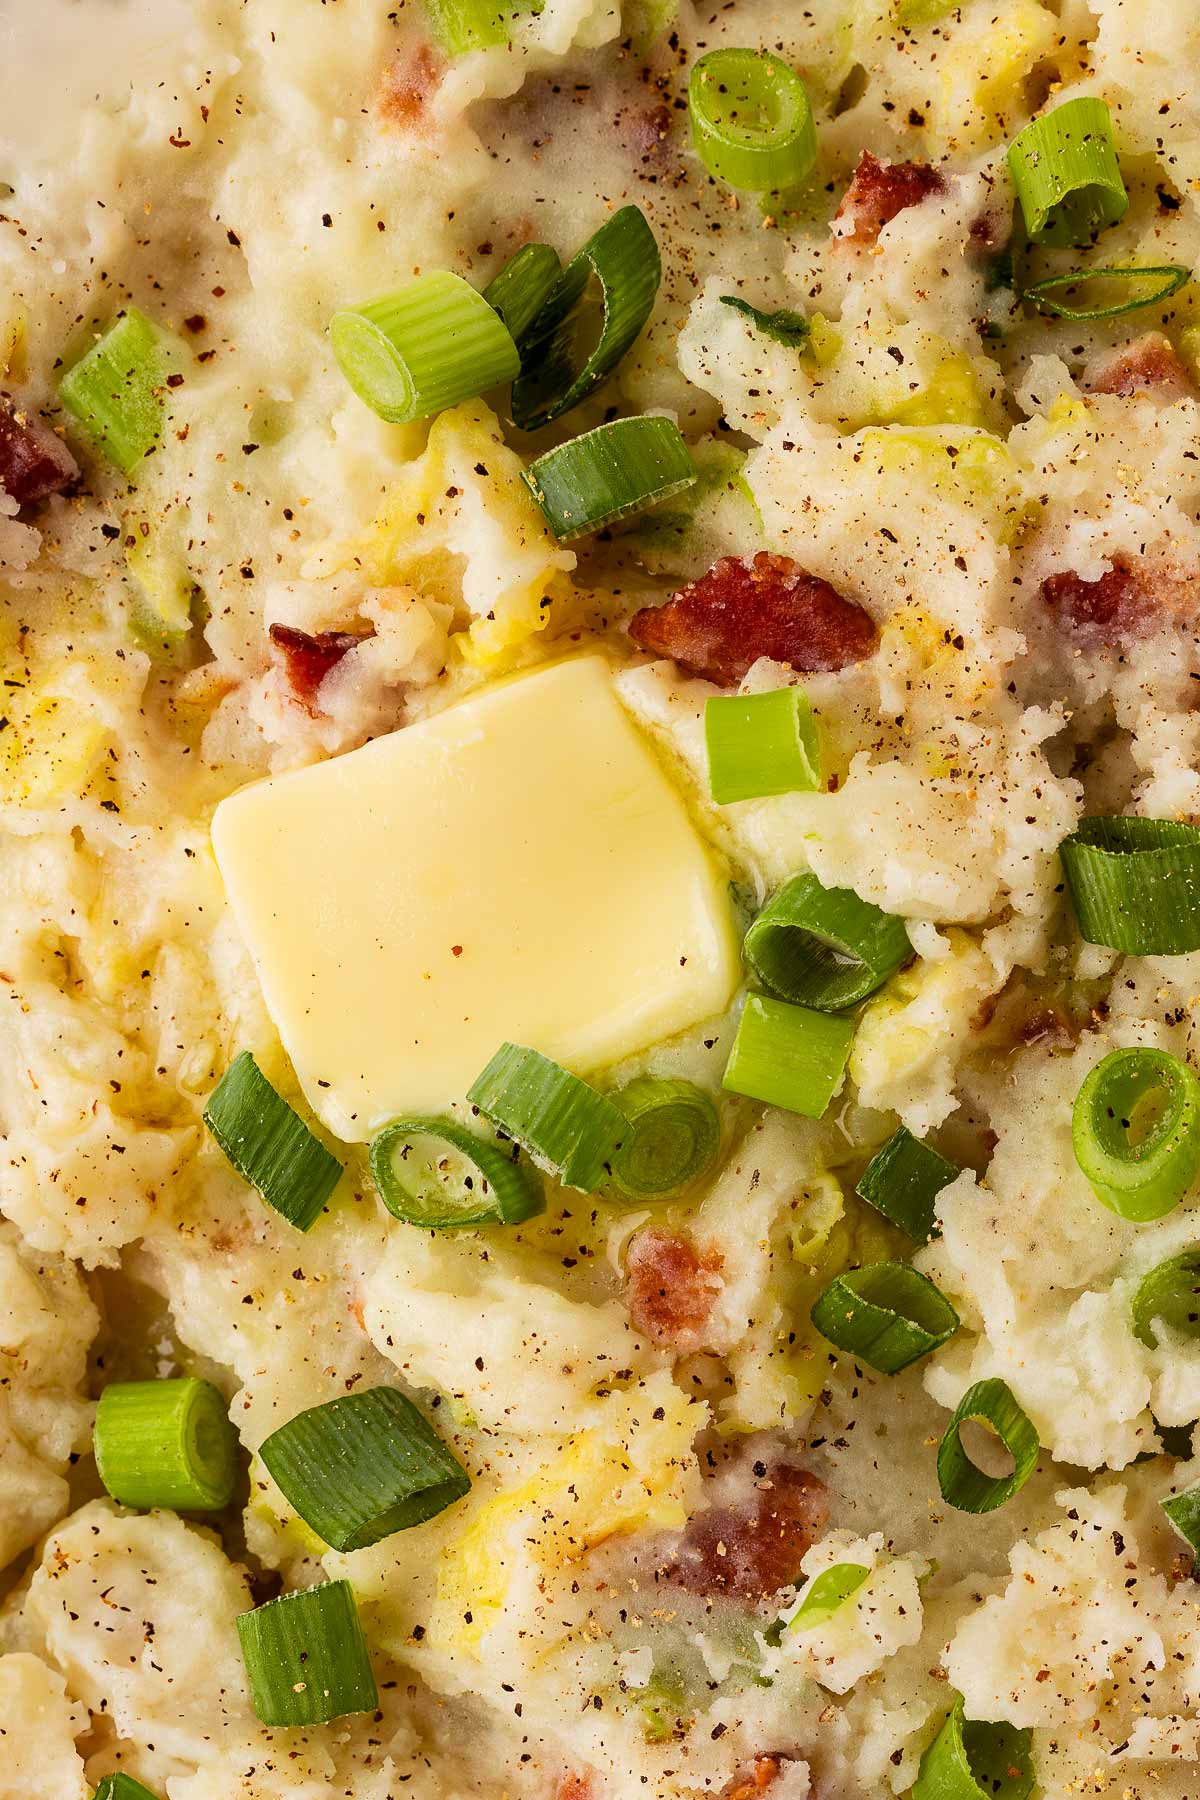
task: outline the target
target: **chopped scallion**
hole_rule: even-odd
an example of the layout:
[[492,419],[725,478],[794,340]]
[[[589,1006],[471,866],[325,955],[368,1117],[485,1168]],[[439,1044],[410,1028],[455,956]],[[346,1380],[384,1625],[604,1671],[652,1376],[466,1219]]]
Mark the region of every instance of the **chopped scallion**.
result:
[[1091,95],[1069,100],[1029,124],[1009,146],[1008,161],[1029,237],[1036,242],[1055,245],[1086,244],[1101,230],[1120,221],[1129,205],[1114,144],[1111,114],[1105,101]]
[[816,876],[807,873],[793,877],[780,888],[750,926],[744,941],[745,960],[766,988],[789,1001],[827,1011],[839,1011],[867,997],[914,955],[903,919],[887,914],[849,889],[823,887]]
[[788,1621],[787,1628],[791,1633],[814,1629],[827,1623],[843,1605],[868,1580],[871,1570],[864,1565],[846,1562],[836,1564],[822,1571],[811,1579],[801,1594],[798,1606]]
[[962,1172],[930,1146],[901,1126],[869,1162],[854,1190],[865,1201],[921,1244],[939,1235],[935,1206],[937,1194]]
[[[1023,289],[1020,297],[1049,315],[1075,322],[1084,322],[1125,315],[1144,308],[1161,304],[1181,289],[1191,278],[1191,270],[1182,265],[1144,266],[1137,266],[1084,269],[1043,279]],[[1115,302],[1084,307],[1071,306],[1052,297],[1061,290],[1069,290],[1098,281],[1112,281],[1128,289],[1145,284],[1146,291]]]
[[1143,1277],[1132,1298],[1131,1307],[1134,1335],[1150,1348],[1159,1344],[1158,1324],[1189,1338],[1200,1338],[1200,1248],[1192,1248],[1158,1264]]
[[644,1076],[633,1080],[612,1096],[626,1120],[622,1141],[612,1158],[612,1180],[630,1199],[657,1199],[694,1181],[712,1164],[720,1142],[720,1120],[710,1095],[690,1082]]
[[449,56],[456,57],[472,51],[507,44],[511,37],[514,18],[523,13],[540,13],[544,0],[471,0],[423,0],[431,31],[442,50]]
[[1162,1217],[1179,1203],[1200,1171],[1200,1082],[1186,1064],[1166,1052],[1145,1046],[1113,1050],[1086,1077],[1073,1103],[1072,1136],[1076,1161],[1099,1199],[1120,1217],[1140,1223]]
[[624,1138],[627,1122],[620,1108],[576,1076],[531,1048],[506,1043],[498,1050],[469,1090],[468,1099],[495,1125],[541,1163],[550,1167],[565,1185],[590,1193],[603,1181]]
[[95,1789],[92,1800],[158,1800],[158,1797],[131,1776],[121,1770],[104,1776]]
[[98,1472],[107,1492],[122,1505],[145,1510],[160,1508],[181,1511],[220,1511],[233,1498],[237,1469],[237,1436],[223,1398],[213,1385],[196,1377],[165,1380],[109,1383],[101,1394],[96,1414],[93,1444]]
[[[1024,1486],[1036,1467],[1040,1448],[1037,1432],[1003,1380],[995,1377],[976,1382],[967,1391],[953,1414],[938,1451],[937,1470],[942,1498],[957,1509],[974,1515],[989,1512],[1001,1506]],[[961,1443],[961,1427],[968,1421],[978,1421],[993,1430],[1011,1456],[1015,1467],[1006,1477],[990,1477],[969,1458]]]
[[808,94],[798,73],[777,56],[747,47],[713,50],[695,62],[689,76],[688,101],[694,147],[709,174],[735,188],[760,193],[793,189],[808,179],[816,160],[816,133]]
[[1027,1800],[1034,1788],[1031,1731],[1002,1723],[965,1721],[963,1703],[960,1697],[936,1737],[924,1752],[909,1800]]
[[167,339],[138,308],[131,306],[60,380],[59,398],[97,447],[122,473],[129,475],[158,444],[165,423],[168,362]]
[[612,421],[558,446],[534,461],[525,477],[557,538],[564,541],[589,533],[634,515],[694,485],[698,472],[676,423],[664,416],[646,416]]
[[1060,856],[1081,933],[1086,941],[1137,955],[1169,955],[1189,953],[1200,948],[1200,828],[1170,820],[1119,816],[1086,817],[1060,846]]
[[842,1273],[827,1287],[811,1309],[811,1320],[830,1342],[883,1374],[893,1374],[936,1349],[958,1331],[959,1315],[932,1281],[905,1264],[885,1261]]
[[209,1099],[203,1115],[207,1126],[231,1164],[262,1195],[263,1199],[299,1230],[308,1231],[322,1212],[344,1169],[263,1075],[250,1052],[244,1051],[234,1060]]
[[561,264],[557,253],[548,244],[535,243],[526,245],[515,254],[484,289],[483,296],[499,315],[519,349],[526,332],[540,312],[561,274]]
[[778,309],[768,312],[757,308],[737,296],[721,295],[720,302],[748,318],[758,334],[770,340],[794,348],[803,348],[808,342],[811,332],[809,320],[803,313],[790,309]]
[[336,359],[349,385],[364,403],[389,423],[403,423],[429,416],[513,380],[520,369],[520,357],[505,323],[485,298],[463,278],[447,270],[433,270],[385,298],[335,313],[329,327]]
[[370,1158],[371,1172],[382,1201],[395,1218],[429,1229],[453,1229],[493,1222],[515,1224],[541,1211],[546,1203],[542,1187],[535,1174],[505,1147],[486,1140],[448,1116],[406,1118],[392,1122],[371,1141]]
[[378,1708],[378,1694],[351,1584],[345,1580],[335,1580],[280,1596],[237,1618],[237,1628],[255,1713],[263,1724],[286,1727],[307,1726]]
[[854,1033],[854,1021],[756,994],[747,996],[722,1083],[727,1090],[813,1118],[822,1117],[842,1083]]
[[1161,1501],[1162,1509],[1172,1524],[1194,1552],[1200,1553],[1200,1483],[1185,1490],[1168,1496]]
[[705,732],[709,777],[713,800],[720,805],[742,800],[818,789],[821,782],[821,751],[816,725],[805,691],[791,686],[760,694],[709,697],[705,707]]
[[344,1396],[296,1415],[267,1438],[259,1450],[263,1463],[294,1510],[326,1543],[343,1552],[366,1547],[391,1534],[421,1524],[464,1496],[470,1489],[470,1477],[418,1409],[394,1388],[381,1387]]

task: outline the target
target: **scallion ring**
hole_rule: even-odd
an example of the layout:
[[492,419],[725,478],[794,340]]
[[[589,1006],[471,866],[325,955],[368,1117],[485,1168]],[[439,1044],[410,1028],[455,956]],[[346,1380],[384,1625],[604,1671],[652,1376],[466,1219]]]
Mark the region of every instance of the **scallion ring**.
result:
[[[631,347],[652,313],[662,273],[661,260],[654,235],[640,208],[629,204],[612,215],[565,266],[532,322],[522,335],[520,372],[512,389],[512,420],[522,430],[533,431],[575,408],[605,380]],[[599,288],[598,302],[592,294],[593,284]]]
[[726,1090],[809,1117],[821,1118],[841,1086],[855,1029],[853,1020],[752,993],[746,999],[722,1082]]
[[817,1628],[827,1623],[870,1577],[871,1570],[864,1565],[845,1562],[833,1565],[814,1576],[802,1592],[798,1605],[786,1624],[789,1632],[801,1632]]
[[449,1116],[415,1116],[393,1121],[370,1142],[370,1165],[376,1188],[387,1210],[399,1220],[428,1229],[453,1229],[495,1222],[511,1225],[542,1211],[546,1202],[538,1178],[505,1147],[481,1137]]
[[336,313],[329,326],[333,350],[344,377],[361,400],[388,423],[402,423],[424,418],[515,379],[521,361],[507,326],[486,299],[463,278],[447,270],[433,270],[384,298]]
[[621,1142],[611,1160],[613,1183],[630,1199],[656,1199],[693,1183],[712,1165],[720,1142],[720,1120],[710,1095],[689,1081],[644,1076],[633,1080],[612,1096],[627,1121]]
[[423,1523],[465,1495],[470,1489],[469,1475],[422,1414],[405,1396],[392,1388],[380,1387],[346,1395],[297,1414],[263,1441],[260,1452],[264,1465],[297,1514],[328,1544],[342,1553],[369,1546],[389,1535]]
[[1184,1539],[1194,1552],[1200,1553],[1200,1483],[1187,1489],[1168,1496],[1160,1502],[1162,1509],[1175,1529]]
[[519,349],[523,337],[540,312],[561,274],[561,264],[557,252],[546,243],[525,244],[504,266],[483,291],[483,297],[499,315]]
[[1188,1338],[1200,1338],[1200,1246],[1181,1253],[1155,1266],[1142,1279],[1132,1298],[1131,1309],[1134,1334],[1145,1346],[1154,1347],[1159,1343],[1156,1325],[1160,1323]]
[[1170,820],[1120,816],[1086,817],[1060,846],[1060,856],[1081,934],[1086,941],[1136,955],[1169,955],[1189,953],[1200,948],[1200,828]]
[[743,948],[747,963],[767,989],[789,1001],[827,1011],[839,1011],[869,996],[914,954],[903,920],[888,914],[847,888],[825,888],[812,873],[793,877],[778,890],[747,931]]
[[1129,205],[1115,149],[1111,116],[1107,102],[1091,95],[1069,100],[1029,124],[1011,143],[1007,158],[1029,237],[1036,242],[1061,246],[1089,243],[1100,230],[1119,222]]
[[818,153],[811,105],[802,79],[790,65],[770,53],[749,48],[730,48],[711,51],[694,63],[689,78],[688,101],[694,147],[709,174],[735,188],[755,192],[785,191],[801,185],[811,173]]
[[158,1800],[157,1796],[124,1771],[117,1771],[103,1777],[94,1792],[91,1800]]
[[924,1752],[909,1800],[1027,1800],[1034,1788],[1031,1731],[1002,1723],[965,1721],[963,1703],[960,1697],[937,1735]]
[[255,1713],[263,1724],[283,1727],[310,1726],[350,1714],[377,1710],[378,1694],[351,1584],[345,1580],[335,1580],[280,1596],[237,1618],[237,1628]]
[[873,1157],[855,1187],[856,1194],[921,1244],[939,1235],[935,1206],[937,1194],[962,1172],[930,1146],[901,1126]]
[[715,804],[723,805],[742,800],[819,789],[821,782],[821,751],[816,725],[807,695],[802,688],[791,686],[760,694],[711,697],[706,701],[704,723],[710,787]]
[[1138,1223],[1163,1217],[1180,1202],[1200,1170],[1200,1082],[1186,1064],[1166,1052],[1145,1046],[1113,1050],[1087,1076],[1073,1102],[1072,1138],[1077,1163],[1101,1201],[1121,1217]]
[[209,1382],[195,1377],[107,1384],[101,1394],[95,1419],[93,1443],[97,1470],[107,1492],[122,1505],[143,1510],[220,1511],[232,1501],[236,1481],[238,1440],[223,1397]]
[[[953,1414],[938,1450],[937,1471],[942,1497],[958,1510],[973,1514],[989,1512],[1004,1504],[1024,1486],[1036,1468],[1040,1447],[1035,1428],[1002,1379],[993,1377],[976,1382],[968,1389]],[[961,1427],[970,1420],[988,1425],[1013,1458],[1014,1468],[1008,1476],[992,1477],[976,1466],[961,1445]]]
[[125,475],[131,474],[160,441],[167,409],[168,340],[137,307],[130,307],[59,381],[59,398],[103,455]]
[[[1023,289],[1020,297],[1049,315],[1074,322],[1086,322],[1125,315],[1144,308],[1161,304],[1181,289],[1191,278],[1191,269],[1181,265],[1151,265],[1084,269],[1043,279]],[[1103,280],[1111,280],[1133,287],[1143,283],[1148,284],[1148,292],[1107,305],[1075,307],[1051,298],[1056,292]]]
[[424,0],[425,9],[433,35],[444,52],[454,58],[472,51],[505,45],[510,41],[514,17],[522,13],[536,13],[542,10],[543,0],[451,0]]
[[955,1309],[930,1279],[904,1263],[882,1261],[842,1273],[825,1289],[811,1309],[811,1320],[820,1332],[839,1348],[883,1374],[894,1374],[946,1343],[961,1323]]
[[497,1051],[468,1091],[468,1100],[496,1126],[523,1147],[534,1159],[552,1169],[565,1185],[590,1193],[602,1183],[625,1136],[627,1121],[620,1108],[581,1079],[532,1048],[506,1043]]
[[646,416],[612,421],[558,446],[534,461],[525,478],[557,538],[565,542],[632,516],[693,486],[699,474],[676,423],[663,416]]
[[262,1074],[251,1052],[243,1051],[234,1060],[211,1095],[203,1114],[206,1125],[233,1167],[280,1214],[300,1231],[308,1231],[319,1217],[343,1172],[343,1167]]

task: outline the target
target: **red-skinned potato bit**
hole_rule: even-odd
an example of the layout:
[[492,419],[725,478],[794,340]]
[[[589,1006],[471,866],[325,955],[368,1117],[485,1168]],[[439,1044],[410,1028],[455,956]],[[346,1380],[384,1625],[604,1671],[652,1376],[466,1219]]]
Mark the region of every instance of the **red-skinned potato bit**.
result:
[[748,1499],[732,1505],[714,1506],[692,1516],[672,1561],[665,1571],[668,1579],[689,1591],[707,1596],[722,1594],[749,1602],[765,1601],[800,1578],[800,1561],[823,1531],[828,1514],[827,1491],[818,1477],[790,1462],[778,1461],[765,1466]]
[[769,657],[802,673],[837,670],[866,658],[877,648],[877,633],[870,615],[856,602],[845,598],[823,578],[808,573],[790,558],[761,551],[752,558],[726,557],[664,604],[639,610],[629,623],[630,636],[642,648],[674,660],[682,669],[722,686],[735,686],[759,657]]
[[841,241],[870,246],[876,243],[882,229],[902,211],[947,188],[946,179],[938,169],[924,162],[883,162],[864,149],[835,216],[835,225],[848,220],[849,226],[836,233]]
[[348,652],[363,641],[362,636],[353,633],[330,631],[310,634],[298,628],[280,624],[271,624],[269,634],[273,652],[296,696],[312,714],[318,713],[317,692],[324,679]]
[[1150,578],[1123,558],[1115,558],[1110,569],[1094,580],[1087,580],[1072,571],[1052,575],[1043,582],[1039,593],[1045,606],[1063,623],[1083,646],[1095,647],[1110,645],[1119,648],[1138,638],[1147,636],[1161,620],[1165,609]]
[[628,1304],[631,1321],[638,1332],[657,1345],[686,1353],[700,1348],[709,1315],[722,1285],[720,1277],[722,1257],[713,1249],[701,1255],[687,1237],[652,1227],[638,1233],[631,1241],[627,1252]]
[[1108,355],[1085,379],[1084,385],[1090,392],[1124,396],[1146,393],[1169,399],[1196,396],[1198,390],[1191,374],[1170,342],[1162,333],[1150,331],[1115,353]]
[[398,54],[384,77],[379,100],[379,111],[385,123],[408,133],[419,132],[429,125],[430,105],[442,78],[444,63],[428,43],[420,43],[409,51]]
[[44,423],[24,411],[6,394],[0,394],[0,488],[21,507],[29,506],[53,494],[61,493],[78,478],[79,468],[68,448]]
[[554,1800],[598,1800],[590,1775],[570,1772],[563,1775],[556,1786]]

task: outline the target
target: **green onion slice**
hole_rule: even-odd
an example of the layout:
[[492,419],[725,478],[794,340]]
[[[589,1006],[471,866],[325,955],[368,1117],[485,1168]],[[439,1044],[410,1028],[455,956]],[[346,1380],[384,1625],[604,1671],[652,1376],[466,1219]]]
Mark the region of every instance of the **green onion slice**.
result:
[[612,421],[564,443],[534,461],[525,478],[556,536],[565,542],[634,515],[694,485],[699,474],[676,423],[664,416],[647,416]]
[[322,1212],[344,1169],[263,1075],[250,1052],[244,1051],[234,1060],[209,1099],[203,1115],[208,1128],[233,1167],[278,1212],[300,1231],[308,1231]]
[[1195,1552],[1200,1552],[1200,1483],[1186,1490],[1170,1495],[1161,1501],[1162,1509],[1174,1527]]
[[816,724],[806,692],[798,687],[786,687],[758,695],[711,696],[706,702],[704,723],[710,784],[713,799],[719,806],[742,800],[819,789],[821,782],[821,753]]
[[887,914],[849,889],[823,887],[815,875],[802,873],[784,884],[750,926],[743,943],[746,961],[765,987],[789,1001],[827,1011],[838,1011],[869,996],[914,954],[903,920]]
[[430,1229],[454,1229],[489,1222],[515,1224],[543,1210],[545,1201],[540,1181],[507,1148],[482,1138],[449,1116],[415,1116],[392,1122],[370,1142],[370,1166],[377,1189],[390,1214],[402,1221]]
[[1129,204],[1115,149],[1111,116],[1107,102],[1092,95],[1070,100],[1030,123],[1009,146],[1008,161],[1029,237],[1036,242],[1060,246],[1089,243],[1099,231],[1120,221]]
[[1147,1273],[1135,1291],[1131,1304],[1134,1335],[1144,1344],[1153,1348],[1159,1341],[1155,1326],[1158,1321],[1189,1337],[1200,1337],[1200,1247],[1187,1250],[1159,1264]]
[[144,1510],[160,1508],[182,1511],[220,1511],[233,1497],[237,1471],[237,1436],[224,1399],[213,1385],[196,1377],[167,1380],[111,1383],[101,1393],[95,1420],[93,1443],[98,1472],[107,1492],[121,1505]]
[[801,1597],[797,1608],[788,1622],[787,1629],[792,1632],[810,1630],[827,1623],[841,1607],[868,1579],[871,1570],[863,1565],[847,1562],[833,1565],[812,1578]]
[[255,1713],[263,1724],[286,1727],[306,1726],[378,1708],[378,1694],[351,1584],[345,1580],[336,1580],[280,1596],[238,1617],[237,1628]]
[[1184,954],[1200,948],[1200,828],[1169,820],[1118,816],[1085,818],[1060,847],[1060,856],[1083,939],[1131,954]]
[[813,1118],[821,1118],[841,1086],[855,1028],[852,1020],[756,994],[748,995],[722,1082],[727,1090]]
[[158,1797],[131,1776],[121,1770],[104,1776],[96,1788],[91,1800],[158,1800]]
[[956,1333],[960,1322],[957,1312],[932,1281],[904,1263],[884,1261],[841,1273],[823,1292],[811,1309],[811,1321],[830,1342],[883,1374],[894,1374],[932,1352]]
[[542,309],[561,274],[561,264],[557,252],[547,244],[527,244],[509,260],[483,291],[483,296],[498,314],[518,347],[528,329]]
[[[973,1514],[989,1512],[1002,1505],[1023,1487],[1036,1467],[1040,1448],[1036,1430],[1002,1378],[989,1378],[971,1385],[955,1410],[938,1451],[937,1470],[942,1497],[958,1510]],[[970,1460],[961,1443],[961,1426],[969,1420],[982,1422],[993,1430],[1013,1458],[1014,1470],[1005,1477],[990,1477]]]
[[456,57],[472,51],[507,44],[510,39],[514,17],[522,13],[540,13],[544,0],[509,0],[508,5],[496,0],[423,0],[431,31],[443,51],[449,56]]
[[329,324],[332,346],[343,375],[358,397],[384,420],[400,424],[426,417],[515,379],[521,360],[506,324],[485,298],[463,278],[446,270],[434,270],[382,299],[336,313]]
[[870,1161],[856,1186],[856,1194],[921,1244],[941,1235],[936,1222],[935,1204],[938,1193],[961,1173],[959,1168],[901,1126]]
[[[1083,322],[1125,315],[1143,308],[1160,304],[1180,290],[1191,278],[1191,270],[1181,265],[1144,266],[1087,268],[1043,279],[1023,289],[1020,298],[1030,301],[1044,313],[1075,322]],[[1105,305],[1078,308],[1052,298],[1060,290],[1071,290],[1083,284],[1108,279],[1135,291],[1131,297]],[[1148,290],[1138,295],[1136,288],[1145,283]]]
[[1138,1223],[1160,1218],[1177,1206],[1200,1171],[1200,1081],[1181,1060],[1159,1049],[1136,1047],[1112,1051],[1089,1073],[1074,1099],[1072,1137],[1076,1161],[1099,1199],[1119,1216]]
[[661,260],[655,236],[639,207],[626,205],[611,216],[568,262],[521,341],[521,370],[512,390],[512,420],[522,430],[533,431],[575,408],[605,380],[632,346],[650,316],[661,279]]
[[722,295],[720,302],[750,319],[758,334],[772,341],[796,348],[803,348],[807,343],[812,329],[806,315],[787,308],[766,312],[735,296]]
[[469,1492],[471,1478],[418,1409],[403,1395],[392,1388],[380,1387],[339,1398],[297,1414],[265,1440],[259,1451],[265,1466],[294,1510],[327,1544],[342,1552],[363,1548],[432,1518]]
[[714,50],[694,63],[689,79],[688,99],[694,147],[709,174],[735,188],[755,192],[781,191],[795,188],[807,179],[817,159],[816,133],[808,94],[798,73],[775,55],[747,47]]
[[62,378],[59,384],[59,399],[107,459],[128,476],[156,446],[163,432],[169,367],[168,340],[138,308],[130,307]]
[[1002,1723],[965,1721],[960,1697],[938,1734],[923,1754],[910,1800],[1027,1800],[1034,1788],[1031,1732]]
[[564,1184],[590,1194],[603,1181],[624,1138],[628,1122],[619,1107],[582,1080],[533,1049],[507,1042],[497,1051],[469,1090],[468,1099],[498,1128],[514,1140],[539,1162],[550,1167]]
[[634,1079],[613,1096],[626,1121],[622,1141],[611,1158],[613,1184],[632,1199],[657,1199],[696,1180],[712,1165],[720,1143],[720,1120],[711,1096],[688,1081],[645,1076]]

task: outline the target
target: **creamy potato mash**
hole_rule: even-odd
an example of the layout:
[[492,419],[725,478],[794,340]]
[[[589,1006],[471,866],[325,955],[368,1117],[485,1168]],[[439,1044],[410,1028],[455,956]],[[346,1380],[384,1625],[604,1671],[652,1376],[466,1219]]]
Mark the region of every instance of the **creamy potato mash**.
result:
[[[1200,985],[1200,214],[1200,6],[1185,0],[558,0],[496,12],[471,0],[0,0],[0,1126],[0,1800],[116,1800],[691,1800],[975,1800],[1195,1800],[1200,1790],[1200,1456],[1197,1008]],[[335,1597],[362,1626],[263,1673],[250,1634]],[[553,335],[556,271],[586,246],[575,331]],[[350,362],[331,320],[366,305],[375,361]],[[542,288],[489,286],[527,245],[544,245]],[[171,1437],[159,1407],[201,1395],[208,1436]],[[601,334],[601,280],[617,349],[564,403]],[[755,176],[754,149],[774,130],[788,180]],[[704,138],[706,106],[743,134],[732,151]],[[415,340],[393,296],[434,295]],[[754,51],[750,89],[707,54]],[[217,1472],[208,1502],[186,1484],[206,1456]]]

